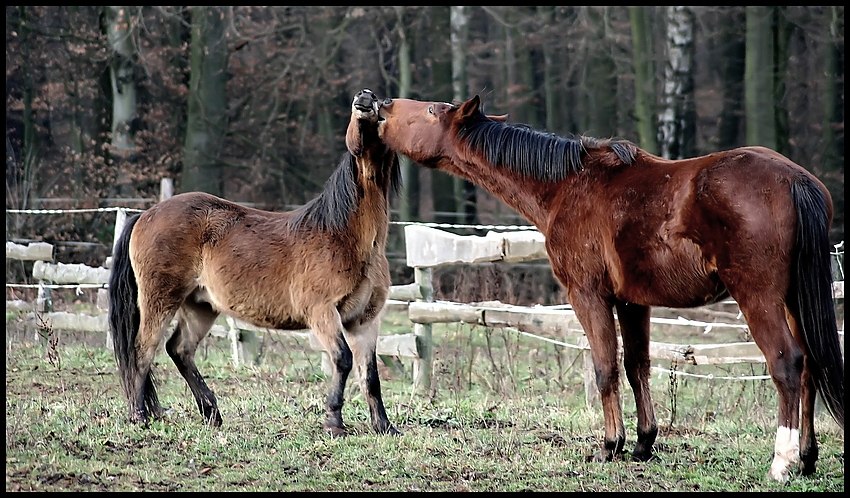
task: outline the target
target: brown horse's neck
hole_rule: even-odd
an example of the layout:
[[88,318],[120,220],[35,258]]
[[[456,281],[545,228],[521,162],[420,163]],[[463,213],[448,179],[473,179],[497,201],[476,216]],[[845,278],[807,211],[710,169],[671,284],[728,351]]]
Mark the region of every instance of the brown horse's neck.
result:
[[382,250],[386,243],[389,220],[389,197],[391,189],[391,173],[395,154],[381,150],[369,150],[356,159],[357,171],[356,176],[360,197],[357,207],[352,215],[351,224],[359,228],[354,232],[362,235],[357,243],[359,254],[370,254],[376,247]]
[[547,230],[550,205],[554,195],[557,183],[553,182],[545,182],[535,179],[522,176],[505,168],[501,168],[494,166],[479,156],[473,154],[469,157],[459,157],[441,161],[436,165],[438,169],[463,178],[484,189],[511,207],[537,227],[545,235]]

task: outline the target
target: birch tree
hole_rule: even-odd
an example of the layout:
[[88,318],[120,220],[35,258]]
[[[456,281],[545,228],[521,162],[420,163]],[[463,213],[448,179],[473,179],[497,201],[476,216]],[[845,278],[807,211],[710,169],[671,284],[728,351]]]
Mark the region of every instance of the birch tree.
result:
[[689,6],[669,6],[666,10],[667,27],[666,32],[666,51],[667,58],[664,70],[661,109],[659,116],[658,141],[661,155],[666,158],[675,159],[690,157],[695,154],[695,120],[696,116],[693,92],[694,92],[694,14]]

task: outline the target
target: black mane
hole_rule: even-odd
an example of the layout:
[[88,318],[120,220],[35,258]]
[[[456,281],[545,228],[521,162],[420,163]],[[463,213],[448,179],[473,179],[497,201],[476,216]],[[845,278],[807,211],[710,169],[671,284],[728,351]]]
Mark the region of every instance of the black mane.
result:
[[[358,205],[361,194],[357,181],[357,170],[356,157],[346,151],[342,156],[339,165],[325,183],[322,192],[317,196],[302,206],[293,211],[289,224],[291,229],[313,228],[323,231],[338,231],[345,228]],[[394,194],[399,191],[401,183],[401,173],[397,154],[391,153],[392,164],[389,169],[388,187],[387,194]],[[375,178],[380,182],[383,178]],[[379,174],[383,168],[379,167]]]
[[558,181],[573,173],[583,170],[582,158],[588,149],[609,147],[624,164],[630,164],[635,160],[636,146],[627,140],[602,139],[580,136],[561,137],[551,133],[538,131],[526,125],[500,122],[484,118],[466,123],[460,128],[458,136],[471,147],[484,153],[487,160],[494,165],[505,167],[517,173],[544,181]]

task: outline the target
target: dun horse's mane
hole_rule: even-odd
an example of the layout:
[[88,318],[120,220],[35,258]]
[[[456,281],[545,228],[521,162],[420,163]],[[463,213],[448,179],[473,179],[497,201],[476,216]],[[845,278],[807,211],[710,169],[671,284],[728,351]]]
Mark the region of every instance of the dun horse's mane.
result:
[[491,164],[505,167],[519,174],[544,181],[558,181],[573,173],[583,170],[582,159],[587,150],[609,147],[624,164],[630,164],[634,161],[637,147],[628,140],[604,139],[582,136],[562,136],[536,130],[524,124],[507,123],[486,119],[479,119],[468,122],[459,128],[458,137],[474,149],[482,152]]
[[[358,176],[356,158],[350,152],[345,152],[342,156],[339,165],[326,182],[320,194],[302,206],[293,211],[293,215],[289,220],[289,225],[292,230],[298,230],[303,228],[316,229],[323,231],[337,231],[343,229],[349,222],[351,216],[357,208],[360,197],[357,181]],[[400,188],[401,178],[399,163],[396,154],[393,154],[393,162],[389,172],[387,194],[397,193]]]

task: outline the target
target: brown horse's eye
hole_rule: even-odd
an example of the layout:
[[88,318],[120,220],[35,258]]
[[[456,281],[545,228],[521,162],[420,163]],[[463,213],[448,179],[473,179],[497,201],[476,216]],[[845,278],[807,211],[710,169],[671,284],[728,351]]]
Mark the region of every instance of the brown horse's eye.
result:
[[428,107],[428,112],[433,115],[434,113],[434,106],[432,105]]

